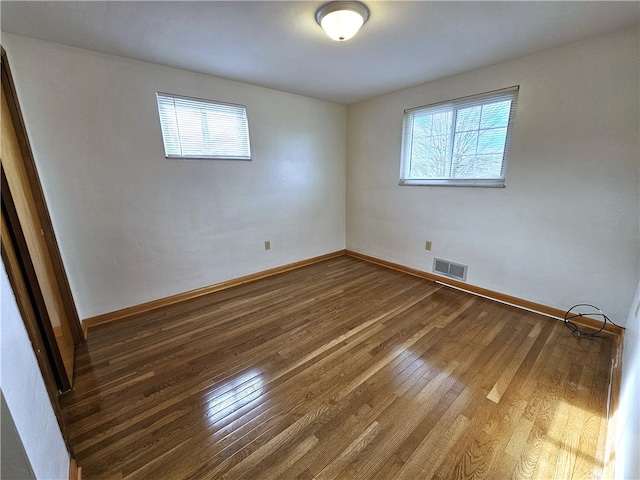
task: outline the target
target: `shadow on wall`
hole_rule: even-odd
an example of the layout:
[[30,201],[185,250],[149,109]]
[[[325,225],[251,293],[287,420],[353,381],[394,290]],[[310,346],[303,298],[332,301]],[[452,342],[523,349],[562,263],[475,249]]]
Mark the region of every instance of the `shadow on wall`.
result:
[[0,452],[1,464],[0,469],[3,478],[18,480],[35,480],[36,478],[32,469],[16,427],[3,395],[0,390]]

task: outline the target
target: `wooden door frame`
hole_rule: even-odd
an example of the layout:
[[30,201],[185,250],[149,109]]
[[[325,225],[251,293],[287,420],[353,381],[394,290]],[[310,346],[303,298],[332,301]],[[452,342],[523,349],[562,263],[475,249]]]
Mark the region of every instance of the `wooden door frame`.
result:
[[[28,298],[17,298],[18,303],[28,303],[33,311],[36,321],[36,328],[39,332],[43,341],[45,351],[58,389],[62,392],[68,391],[72,386],[66,373],[61,354],[57,344],[51,321],[29,252],[24,234],[20,224],[3,166],[0,165],[1,182],[2,232],[2,257],[15,295]],[[23,287],[18,286],[18,282],[25,283]],[[16,279],[20,275],[20,280]]]
[[[18,291],[25,291],[34,313],[38,330],[44,342],[44,347],[58,388],[62,393],[71,389],[71,383],[66,373],[65,369],[49,315],[29,252],[24,234],[18,216],[4,170],[4,166],[0,165],[2,200],[2,223],[3,230],[2,243],[2,256],[12,288],[17,280],[11,277],[21,276],[20,282],[24,282],[24,288],[18,288]],[[14,287],[14,295],[19,296]]]
[[[26,244],[20,223],[17,218],[12,196],[7,184],[3,168],[1,168],[2,185],[0,187],[2,210],[2,225],[1,248],[2,259],[13,293],[30,340],[59,426],[69,453],[74,457],[74,451],[66,428],[59,401],[59,395],[70,387],[67,379],[67,384],[60,378],[67,378],[51,323],[48,316]],[[11,121],[15,131],[28,179],[28,184],[34,199],[46,247],[58,285],[65,316],[75,345],[84,343],[85,339],[61,256],[31,148],[5,49],[0,46],[2,88],[7,101],[11,118],[3,118],[2,121]]]
[[[16,240],[12,232],[5,229],[8,225],[7,212],[5,205],[5,193],[2,197],[2,213],[1,218],[2,224],[1,251],[2,259],[20,314],[22,318],[44,381],[45,386],[60,429],[68,450],[73,457],[73,450],[62,413],[59,401],[59,386],[50,356],[50,343],[46,341],[41,326],[40,318],[35,308],[37,302],[33,297],[33,292],[28,283],[24,265],[16,249]],[[1,175],[4,177],[4,170]]]
[[85,339],[62,259],[57,241],[38,174],[34,158],[29,141],[16,90],[5,49],[0,46],[1,52],[1,81],[11,115],[11,119],[18,139],[28,178],[40,219],[48,252],[51,258],[55,276],[59,286],[65,314],[69,324],[74,344],[82,344]]

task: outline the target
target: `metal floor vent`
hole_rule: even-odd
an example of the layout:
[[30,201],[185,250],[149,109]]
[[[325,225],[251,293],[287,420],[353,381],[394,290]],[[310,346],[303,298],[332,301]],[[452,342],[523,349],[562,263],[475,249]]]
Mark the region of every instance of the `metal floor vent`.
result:
[[446,260],[435,258],[433,268],[433,272],[449,277],[463,281],[466,281],[467,272],[468,266],[454,263]]

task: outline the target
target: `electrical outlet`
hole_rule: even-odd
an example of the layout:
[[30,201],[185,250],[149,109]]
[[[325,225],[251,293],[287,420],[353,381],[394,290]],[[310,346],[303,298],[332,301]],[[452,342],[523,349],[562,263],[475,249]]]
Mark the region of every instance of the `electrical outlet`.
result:
[[264,244],[264,249],[266,250],[270,250],[270,241],[265,241]]
[[432,241],[426,241],[425,244],[425,250],[430,251],[431,251],[432,247]]

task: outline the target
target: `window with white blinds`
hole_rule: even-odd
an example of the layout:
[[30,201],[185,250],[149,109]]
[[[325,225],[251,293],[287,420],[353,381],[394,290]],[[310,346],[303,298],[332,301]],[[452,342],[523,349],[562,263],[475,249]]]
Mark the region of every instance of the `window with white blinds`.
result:
[[166,157],[172,158],[251,160],[249,133],[247,114],[245,106],[162,93],[157,93],[158,108]]
[[439,185],[504,186],[507,154],[518,94],[518,86],[506,89],[421,107],[405,110],[403,123],[400,185]]

